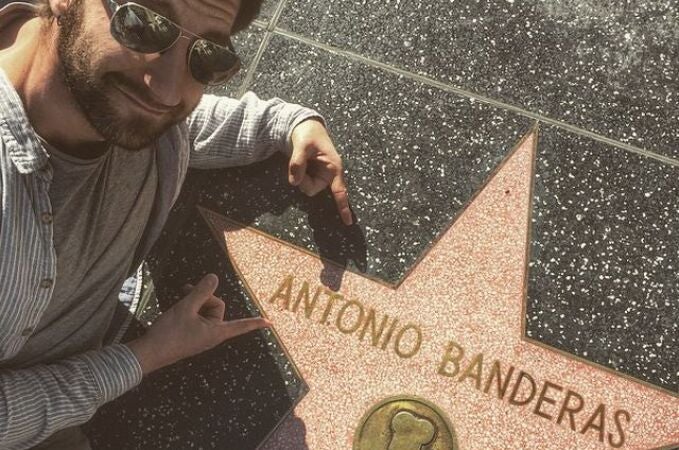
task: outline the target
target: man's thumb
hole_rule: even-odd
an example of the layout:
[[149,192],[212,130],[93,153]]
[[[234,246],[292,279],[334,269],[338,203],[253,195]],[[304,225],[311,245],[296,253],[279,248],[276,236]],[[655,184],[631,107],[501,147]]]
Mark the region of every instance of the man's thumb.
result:
[[299,185],[302,181],[304,177],[306,171],[307,161],[307,156],[306,152],[302,146],[296,146],[293,150],[289,163],[289,167],[288,180],[291,185],[295,186]]
[[184,299],[191,305],[191,309],[195,312],[198,312],[205,301],[213,295],[218,285],[218,277],[214,274],[207,274],[192,288],[190,292]]

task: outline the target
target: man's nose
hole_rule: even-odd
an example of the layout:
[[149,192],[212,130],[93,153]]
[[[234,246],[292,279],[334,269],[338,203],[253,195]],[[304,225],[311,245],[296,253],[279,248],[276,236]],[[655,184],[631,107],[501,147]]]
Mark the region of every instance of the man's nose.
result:
[[187,82],[187,78],[189,75],[187,65],[187,52],[191,42],[187,39],[181,38],[170,48],[162,53],[152,54],[148,60],[148,67],[143,80],[150,90],[155,100],[165,105],[172,107],[176,106],[181,102],[183,91]]

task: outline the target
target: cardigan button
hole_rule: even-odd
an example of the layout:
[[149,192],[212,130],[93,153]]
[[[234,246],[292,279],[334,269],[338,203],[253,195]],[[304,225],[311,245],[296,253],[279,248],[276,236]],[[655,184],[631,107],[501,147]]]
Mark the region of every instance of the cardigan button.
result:
[[30,336],[34,331],[34,328],[32,327],[27,327],[22,331],[21,336],[26,337]]
[[43,279],[40,283],[40,287],[44,289],[48,289],[52,287],[53,283],[53,280],[51,279]]

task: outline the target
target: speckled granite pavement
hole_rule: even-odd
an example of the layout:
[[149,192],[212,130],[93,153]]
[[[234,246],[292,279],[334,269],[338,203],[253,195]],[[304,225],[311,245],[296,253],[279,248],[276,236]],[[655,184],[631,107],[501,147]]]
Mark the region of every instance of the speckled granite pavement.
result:
[[[236,40],[248,66],[227,88],[216,93],[237,96],[248,90],[317,108],[325,117],[338,149],[344,155],[350,197],[358,225],[343,228],[327,194],[308,199],[286,185],[283,156],[249,167],[210,172],[193,172],[150,263],[163,309],[178,297],[178,287],[210,270],[219,273],[232,317],[258,314],[258,298],[248,291],[196,205],[330,260],[314,281],[335,292],[345,290],[334,265],[391,287],[403,283],[443,232],[463,220],[482,189],[506,165],[511,151],[535,126],[539,127],[527,196],[528,219],[518,234],[501,233],[503,239],[522,241],[526,251],[501,253],[503,263],[483,259],[503,245],[489,232],[438,270],[456,272],[456,264],[486,261],[483,270],[470,269],[460,275],[477,298],[468,308],[469,323],[452,314],[448,322],[432,304],[441,335],[463,336],[470,354],[484,352],[512,365],[542,381],[561,384],[552,424],[528,408],[508,408],[506,423],[488,415],[504,404],[482,394],[464,405],[472,421],[458,419],[458,408],[436,395],[428,372],[420,389],[403,378],[403,385],[357,380],[346,394],[365,410],[382,394],[421,394],[447,412],[461,449],[517,448],[611,448],[619,442],[618,424],[626,430],[625,448],[669,448],[679,440],[676,424],[679,408],[679,88],[679,10],[675,1],[520,1],[368,0],[354,1],[268,0],[258,24]],[[97,448],[322,448],[318,430],[328,430],[328,424],[315,422],[309,406],[318,395],[313,386],[325,368],[303,351],[303,341],[316,332],[301,321],[281,324],[281,332],[250,335],[150,377],[140,388],[103,409],[90,428]],[[601,430],[568,423],[568,412],[556,423],[566,392],[581,392],[588,412],[592,401],[611,406]],[[487,308],[511,290],[484,287],[517,273],[526,278],[517,317],[500,318]],[[521,344],[530,346],[528,353],[494,352],[490,338],[514,321],[521,323]],[[413,320],[432,321],[426,314],[396,300],[392,313],[405,310]],[[521,417],[522,425],[512,440],[493,441],[489,436],[510,436],[505,428]],[[642,395],[622,406],[619,385]],[[416,358],[406,365],[413,374],[431,370],[431,364],[416,365]],[[543,368],[529,357],[534,350],[554,364]],[[354,365],[369,364],[374,354],[352,354]],[[614,416],[616,408],[630,412],[629,424]],[[332,448],[351,448],[352,442],[340,440]],[[350,351],[328,345],[317,352]],[[327,342],[345,345],[328,331]],[[343,424],[336,429],[357,429],[359,423]],[[144,330],[137,324],[127,336]]]

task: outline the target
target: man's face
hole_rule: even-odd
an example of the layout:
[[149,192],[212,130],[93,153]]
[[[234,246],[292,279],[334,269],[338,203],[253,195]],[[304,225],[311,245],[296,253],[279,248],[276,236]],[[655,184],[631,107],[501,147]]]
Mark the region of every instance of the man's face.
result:
[[[67,12],[62,15],[58,29],[57,47],[65,82],[89,123],[108,142],[132,150],[137,150],[147,146],[174,124],[186,118],[197,105],[203,93],[203,86],[192,77],[187,66],[187,52],[194,39],[181,39],[162,55],[137,53],[122,46],[114,39],[109,30],[109,14],[102,0],[73,0]],[[241,0],[220,0],[216,5],[205,0],[137,0],[135,1],[164,15],[193,33],[203,36],[228,36]],[[152,111],[140,104],[135,99],[154,106]],[[171,17],[169,5],[171,1],[177,16]]]

